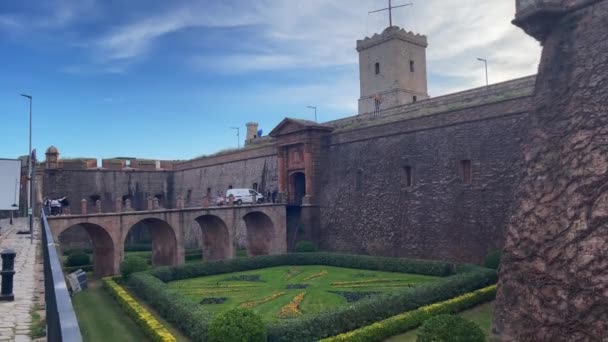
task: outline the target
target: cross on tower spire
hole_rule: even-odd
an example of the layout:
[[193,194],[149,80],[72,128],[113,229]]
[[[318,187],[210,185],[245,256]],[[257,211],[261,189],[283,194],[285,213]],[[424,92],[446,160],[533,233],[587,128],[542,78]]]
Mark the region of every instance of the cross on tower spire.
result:
[[410,6],[414,5],[412,3],[394,6],[392,6],[391,0],[388,0],[388,7],[383,9],[376,10],[368,12],[368,14],[384,11],[388,11],[389,15],[389,27],[392,27],[392,9],[409,6]]

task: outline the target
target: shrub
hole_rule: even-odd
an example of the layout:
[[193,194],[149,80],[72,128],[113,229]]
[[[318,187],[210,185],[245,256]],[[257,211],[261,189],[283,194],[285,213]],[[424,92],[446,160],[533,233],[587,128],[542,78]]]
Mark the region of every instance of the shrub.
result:
[[419,330],[417,337],[417,342],[485,342],[485,337],[483,332],[478,325],[462,317],[454,315],[439,315],[426,320]]
[[86,266],[91,264],[91,259],[89,255],[82,252],[78,252],[78,253],[71,254],[67,257],[66,266],[71,267],[75,267]]
[[496,285],[492,285],[487,287],[441,302],[421,307],[415,310],[405,312],[389,318],[355,330],[322,340],[320,342],[377,342],[382,341],[388,338],[408,331],[415,328],[431,317],[442,314],[446,314],[457,313],[485,302],[495,299]]
[[498,269],[500,263],[501,255],[501,251],[494,251],[486,256],[484,264],[485,268]]
[[93,249],[91,248],[76,248],[74,249],[67,249],[63,250],[63,255],[68,256],[74,254],[84,253],[87,254],[93,254]]
[[210,341],[215,342],[266,342],[266,327],[259,316],[252,311],[247,309],[237,308],[220,314],[215,317],[209,326],[208,336]]
[[152,251],[152,244],[150,243],[138,243],[136,244],[130,244],[125,246],[125,251],[128,252],[148,251]]
[[317,252],[317,248],[313,242],[307,240],[303,240],[298,242],[295,247],[295,252],[302,253]]
[[148,264],[146,260],[142,258],[134,256],[131,256],[126,258],[121,264],[121,274],[123,278],[127,279],[132,273],[144,271],[148,269]]

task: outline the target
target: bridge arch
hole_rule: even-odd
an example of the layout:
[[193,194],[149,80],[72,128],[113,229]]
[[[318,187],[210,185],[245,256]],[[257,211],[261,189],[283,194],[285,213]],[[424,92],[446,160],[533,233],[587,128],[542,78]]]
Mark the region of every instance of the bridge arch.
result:
[[129,235],[132,230],[137,227],[147,227],[152,241],[152,266],[159,266],[176,265],[178,260],[178,249],[177,234],[173,227],[164,220],[156,218],[145,218],[132,225],[125,233],[123,237],[123,246],[124,246]]
[[93,269],[95,276],[102,277],[113,275],[117,273],[117,267],[115,242],[107,229],[97,224],[86,222],[79,223],[68,226],[56,233],[57,240],[59,240],[63,232],[81,227],[86,231],[92,241],[93,249]]
[[225,222],[218,216],[206,214],[198,217],[195,219],[199,225],[202,231],[203,253],[203,259],[209,261],[233,258],[233,246],[231,241],[230,232]]
[[268,215],[259,211],[254,211],[243,216],[244,222],[245,220],[247,240],[247,251],[249,256],[264,255],[270,254],[273,250],[273,244],[275,232],[274,224]]

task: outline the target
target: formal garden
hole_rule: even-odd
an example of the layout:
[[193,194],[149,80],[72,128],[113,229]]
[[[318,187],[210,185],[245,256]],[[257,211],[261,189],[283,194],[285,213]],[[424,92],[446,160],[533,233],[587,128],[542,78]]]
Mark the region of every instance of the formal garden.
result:
[[[79,306],[87,307],[82,312],[93,312],[98,319],[105,309],[109,324],[121,324],[114,332],[140,340],[144,337],[154,341],[388,341],[443,341],[435,335],[438,330],[461,331],[471,341],[483,341],[488,334],[492,311],[485,309],[494,298],[497,275],[495,269],[471,265],[462,265],[447,262],[326,253],[294,253],[246,258],[241,251],[238,258],[212,262],[201,262],[199,250],[185,265],[154,268],[149,267],[149,251],[127,251],[121,276],[102,279],[103,287],[95,286],[73,298],[81,321]],[[97,330],[96,324],[88,325],[85,318],[80,330]],[[490,256],[488,266],[497,267],[497,260]],[[475,323],[453,315],[461,312]],[[84,341],[103,340],[106,335]],[[83,331],[84,335],[95,335],[95,332]]]

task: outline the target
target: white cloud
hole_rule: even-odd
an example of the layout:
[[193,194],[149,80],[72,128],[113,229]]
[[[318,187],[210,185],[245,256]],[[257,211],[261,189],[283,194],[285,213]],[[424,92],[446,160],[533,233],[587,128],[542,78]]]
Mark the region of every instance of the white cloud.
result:
[[[108,27],[103,27],[96,38],[76,45],[89,49],[91,60],[78,65],[64,68],[65,72],[77,74],[96,73],[124,73],[129,67],[147,57],[154,49],[162,38],[175,37],[191,29],[212,28],[226,29],[216,48],[198,45],[198,35],[205,35],[208,31],[196,29],[195,34],[185,35],[190,41],[180,40],[184,64],[209,73],[244,73],[260,71],[310,70],[346,66],[349,71],[357,64],[356,40],[382,31],[387,25],[387,13],[367,14],[371,10],[386,7],[386,0],[310,0],[304,1],[282,0],[229,0],[221,2],[192,1],[162,2],[163,8],[143,7],[140,12],[124,16],[130,20]],[[514,0],[411,0],[415,6],[395,9],[393,23],[412,31],[427,35],[429,43],[427,51],[428,72],[432,80],[450,79],[449,82],[429,82],[429,92],[435,96],[480,85],[485,81],[482,65],[475,59],[480,56],[489,60],[490,82],[498,82],[535,73],[541,49],[536,42],[510,23],[515,11]],[[94,15],[95,1],[54,0],[48,16],[34,18],[35,27],[62,28]],[[0,29],[16,31],[26,23],[23,17],[2,14],[0,18]],[[248,28],[246,37],[241,33],[230,35],[227,30],[236,27]],[[357,87],[357,75],[341,75],[337,76],[353,81]],[[336,99],[343,98],[336,90]]]
[[[417,0],[412,8],[396,10],[393,23],[427,36],[430,44],[427,53],[430,74],[455,79],[448,85],[430,83],[430,91],[434,96],[479,85],[486,80],[481,66],[476,57],[488,58],[491,82],[498,82],[534,73],[539,59],[540,48],[536,42],[510,23],[515,11],[514,1],[498,0]],[[349,1],[346,7],[342,1],[318,0],[296,3],[284,0],[257,1],[253,12],[264,24],[256,40],[260,48],[255,51],[241,51],[219,57],[204,54],[190,58],[191,64],[207,71],[231,73],[241,73],[250,71],[321,68],[332,66],[357,64],[357,55],[354,49],[356,40],[380,31],[386,26],[386,14],[367,14],[370,9],[384,7],[384,1]],[[234,39],[234,48],[238,51],[239,39]]]

